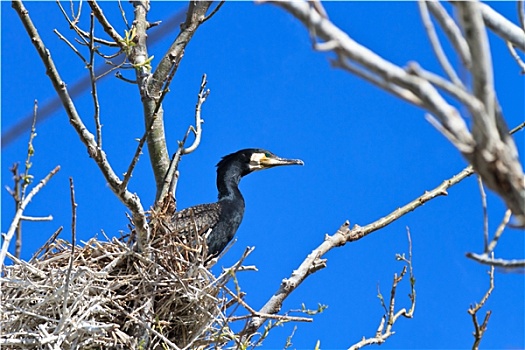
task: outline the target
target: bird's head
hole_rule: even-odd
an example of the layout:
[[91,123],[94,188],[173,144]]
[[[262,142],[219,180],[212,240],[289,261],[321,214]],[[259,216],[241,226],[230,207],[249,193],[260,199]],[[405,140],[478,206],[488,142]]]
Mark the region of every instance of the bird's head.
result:
[[241,175],[244,176],[254,171],[267,169],[278,166],[291,165],[304,165],[304,161],[297,159],[289,159],[281,158],[269,151],[261,149],[255,149],[244,149],[231,154],[224,157],[217,165],[219,169],[223,167],[229,166],[233,163],[237,163],[241,167],[242,171]]

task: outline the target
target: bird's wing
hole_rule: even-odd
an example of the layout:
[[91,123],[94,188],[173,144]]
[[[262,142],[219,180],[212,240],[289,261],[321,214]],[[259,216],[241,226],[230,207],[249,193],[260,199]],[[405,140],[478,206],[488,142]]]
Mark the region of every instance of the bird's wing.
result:
[[211,203],[209,204],[203,204],[188,208],[175,213],[172,218],[170,228],[173,233],[182,234],[196,234],[201,235],[206,234],[209,229],[215,227],[219,220],[221,209],[220,203]]

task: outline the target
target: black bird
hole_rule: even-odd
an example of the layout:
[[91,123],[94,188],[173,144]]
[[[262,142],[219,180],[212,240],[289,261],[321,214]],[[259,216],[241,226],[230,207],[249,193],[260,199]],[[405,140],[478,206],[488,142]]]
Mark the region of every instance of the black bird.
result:
[[216,256],[221,253],[234,236],[243,218],[245,206],[244,199],[238,187],[240,181],[242,177],[254,171],[285,165],[303,165],[303,160],[281,158],[270,152],[262,149],[244,149],[223,157],[217,165],[217,178],[218,202],[194,206],[175,213],[172,219],[171,230],[180,234],[187,234],[191,232],[201,235],[207,235],[208,257]]

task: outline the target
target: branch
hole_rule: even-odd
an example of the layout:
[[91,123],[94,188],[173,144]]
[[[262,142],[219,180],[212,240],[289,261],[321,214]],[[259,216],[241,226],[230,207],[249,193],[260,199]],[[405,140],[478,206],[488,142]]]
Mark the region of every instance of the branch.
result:
[[465,155],[480,175],[487,186],[502,196],[506,204],[516,217],[519,227],[525,227],[525,184],[523,171],[518,157],[518,153],[513,139],[508,136],[508,129],[506,125],[496,98],[490,49],[482,17],[480,4],[476,2],[459,2],[454,3],[458,10],[472,55],[477,58],[473,62],[471,71],[472,75],[474,95],[483,103],[483,109],[471,110],[473,121],[472,133],[477,147],[476,151]]
[[194,141],[190,147],[183,149],[182,154],[186,155],[193,152],[197,148],[200,143],[202,131],[202,126],[203,120],[201,119],[201,115],[202,105],[206,100],[209,95],[210,91],[208,88],[206,91],[206,86],[207,82],[206,77],[207,77],[205,73],[202,78],[197,102],[195,109],[195,128],[191,128],[191,131],[194,133],[195,137]]
[[102,26],[105,32],[113,39],[115,43],[122,47],[122,43],[123,39],[121,35],[116,31],[107,19],[104,14],[102,10],[96,1],[91,0],[87,2],[91,8],[92,12]]
[[[284,9],[300,20],[314,37],[325,42],[313,46],[317,48],[322,47],[323,51],[332,51],[339,61],[354,65],[368,73],[360,76],[377,85],[382,81],[412,93],[417,99],[404,99],[409,102],[421,101],[420,106],[424,108],[436,118],[435,126],[447,137],[469,162],[483,179],[486,185],[499,194],[516,217],[517,226],[525,227],[525,185],[524,176],[514,141],[507,134],[507,129],[493,89],[492,64],[480,9],[475,2],[454,2],[455,6],[461,9],[463,23],[469,26],[466,38],[472,57],[477,57],[472,66],[475,93],[470,100],[477,101],[467,105],[474,121],[473,133],[470,132],[464,119],[457,108],[447,102],[429,81],[386,60],[367,48],[351,39],[347,34],[336,26],[327,18],[322,16],[305,1],[272,1],[272,3]],[[396,95],[403,98],[406,94],[400,94],[398,89]],[[391,87],[387,92],[394,92]]]
[[[327,252],[336,247],[342,246],[349,242],[357,241],[365,236],[386,226],[438,196],[447,195],[447,189],[458,183],[474,173],[473,168],[469,166],[434,189],[425,193],[411,202],[380,219],[373,222],[363,227],[356,225],[350,230],[348,221],[343,224],[335,234],[331,235],[326,235],[324,242],[312,251],[305,259],[296,270],[293,271],[289,278],[283,280],[278,290],[259,311],[262,314],[272,314],[276,313],[280,310],[285,299],[313,272],[312,267],[316,266],[316,262],[324,256]],[[256,332],[259,327],[264,323],[265,318],[255,318],[247,324],[242,332],[243,335],[248,336]]]
[[511,22],[494,10],[488,5],[484,3],[479,2],[479,6],[485,25],[492,30],[495,34],[499,36],[504,40],[509,42],[523,52],[525,52],[525,32],[519,27]]
[[490,279],[490,287],[482,298],[479,304],[474,305],[469,308],[468,312],[472,317],[475,330],[473,334],[475,339],[472,349],[478,349],[482,338],[487,328],[488,322],[491,315],[491,310],[487,311],[484,320],[480,326],[477,319],[477,313],[484,305],[490,296],[494,288],[494,266],[491,266],[489,273]]
[[466,256],[471,259],[482,264],[507,269],[521,269],[525,268],[525,260],[514,259],[510,260],[506,259],[497,259],[488,257],[486,254],[467,253]]
[[442,47],[434,27],[430,18],[429,10],[427,6],[427,1],[419,0],[418,3],[421,17],[429,39],[432,47],[437,58],[443,69],[450,79],[454,84],[459,86],[463,86],[463,84],[456,73],[454,69],[450,63]]
[[508,269],[520,269],[525,267],[525,260],[516,260],[498,259],[494,259],[493,254],[495,248],[504,230],[508,224],[511,216],[511,211],[507,210],[501,222],[497,228],[492,240],[488,244],[488,238],[484,239],[485,244],[485,248],[483,254],[468,253],[465,255],[469,258],[482,264],[500,267]]
[[142,250],[149,238],[149,228],[143,208],[137,195],[126,190],[122,191],[120,186],[121,181],[112,168],[107,159],[105,152],[97,146],[93,134],[88,131],[81,119],[70,96],[65,83],[61,78],[52,59],[49,51],[45,46],[32,21],[27,11],[20,0],[16,0],[12,2],[12,6],[18,14],[30,38],[46,68],[46,72],[62,102],[70,122],[75,129],[81,140],[85,145],[89,154],[95,161],[112,190],[126,207],[132,212],[133,220],[139,236],[138,242],[139,250]]
[[[177,151],[172,157],[161,187],[156,200],[157,206],[163,203],[168,193],[174,193],[175,184],[178,165],[182,156],[191,153],[197,148],[200,143],[202,131],[201,125],[203,121],[201,118],[201,108],[206,99],[211,91],[205,89],[207,83],[206,74],[204,74],[201,81],[200,90],[198,94],[198,98],[195,110],[195,128],[192,126],[189,127],[182,141],[180,141]],[[191,147],[185,148],[185,144],[190,132],[194,132],[195,139]]]
[[3,242],[2,247],[0,251],[0,271],[3,270],[4,262],[9,246],[11,240],[19,223],[25,209],[29,202],[32,200],[33,196],[37,194],[43,186],[45,186],[50,179],[60,170],[60,166],[57,166],[36,185],[22,201],[15,214],[15,215],[7,232],[3,237]]
[[514,47],[510,42],[506,42],[506,45],[511,55],[517,63],[521,70],[520,74],[525,74],[525,63],[517,53]]
[[[461,181],[474,173],[472,166],[468,166],[460,172],[442,183],[431,191],[427,191],[421,196],[404,206],[394,211],[382,218],[374,222],[363,227],[356,225],[351,230],[349,227],[349,221],[345,222],[333,236],[326,235],[324,242],[311,252],[300,265],[298,269],[294,270],[288,279],[283,279],[281,285],[277,291],[266,303],[259,312],[267,314],[274,314],[279,312],[285,299],[310,275],[318,270],[318,263],[325,254],[332,249],[360,239],[371,233],[380,229],[386,226],[438,196],[447,195],[447,190]],[[241,333],[245,336],[249,336],[257,331],[265,321],[263,318],[256,318],[247,324]],[[510,135],[525,128],[525,121],[510,131]],[[476,255],[470,253],[466,256],[476,259]],[[525,261],[519,262],[525,266]],[[510,263],[516,263],[514,260]]]
[[463,36],[460,29],[452,18],[438,1],[428,1],[426,3],[430,11],[439,23],[444,32],[460,57],[463,65],[468,68],[470,68],[472,61],[472,59],[467,42]]
[[71,228],[71,248],[69,256],[69,263],[66,275],[64,286],[64,291],[62,309],[61,318],[55,330],[56,335],[57,333],[59,335],[70,316],[70,313],[68,309],[68,303],[70,282],[74,259],[76,240],[76,219],[77,221],[76,212],[77,204],[75,200],[75,195],[73,178],[69,177],[70,187],[70,197],[72,214],[71,215],[72,219]]
[[89,47],[90,59],[88,64],[91,84],[92,91],[91,92],[93,100],[94,114],[94,118],[96,130],[96,140],[98,148],[102,148],[102,136],[100,118],[100,110],[97,92],[97,88],[94,62],[95,52],[95,38],[94,31],[95,27],[94,18],[94,14],[95,13],[91,12],[90,17],[90,33],[89,40],[90,38]]
[[[378,296],[381,301],[381,303],[385,309],[386,313],[381,319],[379,326],[374,337],[367,338],[363,337],[361,341],[351,346],[348,350],[356,350],[368,345],[375,344],[380,345],[386,341],[391,336],[395,333],[392,329],[397,320],[402,316],[406,318],[412,318],[414,314],[416,303],[415,278],[413,273],[412,258],[412,243],[409,229],[407,227],[407,233],[409,245],[408,255],[409,254],[408,260],[404,255],[396,255],[396,260],[405,262],[406,264],[399,275],[394,274],[393,282],[390,294],[390,300],[389,307],[387,310],[383,297],[380,292],[378,287]],[[407,311],[404,307],[395,313],[395,298],[398,284],[400,283],[406,274],[408,268],[411,287],[411,292],[409,295],[411,302],[411,308]]]

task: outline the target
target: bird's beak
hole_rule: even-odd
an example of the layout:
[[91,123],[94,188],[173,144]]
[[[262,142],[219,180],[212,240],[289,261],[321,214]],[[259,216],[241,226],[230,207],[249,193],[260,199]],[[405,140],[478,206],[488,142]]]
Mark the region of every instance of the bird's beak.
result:
[[277,157],[265,157],[261,159],[260,160],[260,164],[261,164],[263,168],[269,168],[277,166],[292,165],[304,165],[303,161],[299,159],[288,159]]

